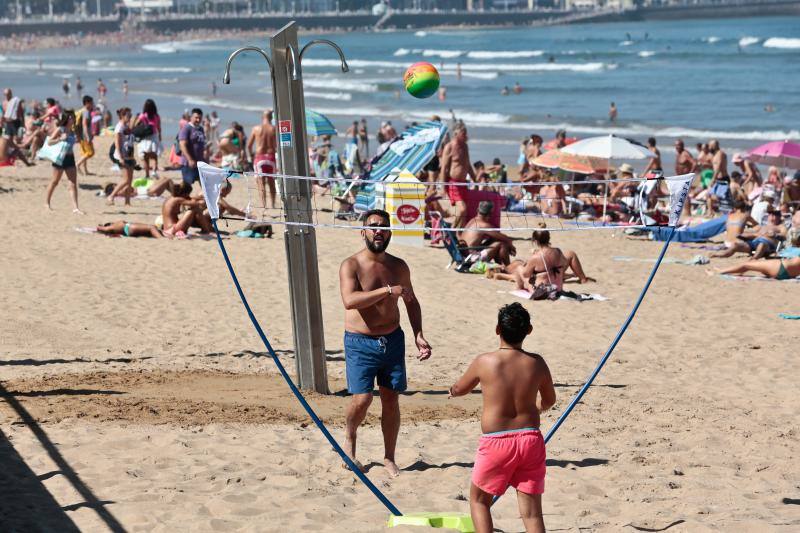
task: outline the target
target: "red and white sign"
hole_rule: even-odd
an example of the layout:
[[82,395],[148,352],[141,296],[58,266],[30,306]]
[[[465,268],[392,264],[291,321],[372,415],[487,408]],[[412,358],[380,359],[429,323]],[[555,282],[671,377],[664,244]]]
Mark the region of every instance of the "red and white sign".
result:
[[291,121],[287,120],[283,120],[285,121],[279,121],[279,133],[291,133],[292,131]]
[[397,208],[396,215],[399,221],[405,224],[411,224],[418,220],[420,213],[419,209],[413,205],[407,204],[403,204]]

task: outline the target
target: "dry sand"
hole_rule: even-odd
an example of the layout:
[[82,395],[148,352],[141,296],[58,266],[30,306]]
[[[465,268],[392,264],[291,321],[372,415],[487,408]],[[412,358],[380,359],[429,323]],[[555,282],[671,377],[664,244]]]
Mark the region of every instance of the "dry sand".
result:
[[[134,201],[133,207],[106,207],[94,189],[115,177],[101,157],[90,164],[102,175],[81,179],[80,202],[87,216],[72,215],[64,184],[55,193],[52,214],[43,211],[43,192],[50,178],[50,165],[0,170],[0,206],[4,252],[1,256],[3,324],[0,335],[0,495],[0,531],[106,531],[382,531],[388,512],[351,474],[341,469],[337,456],[296,404],[246,318],[214,241],[111,238],[76,232],[73,228],[121,219],[150,222],[160,210],[159,201]],[[800,470],[797,465],[798,324],[777,318],[779,311],[798,312],[798,283],[743,283],[707,276],[703,267],[664,264],[637,317],[600,378],[551,443],[544,518],[551,531],[797,531],[800,527]],[[360,435],[359,450],[373,480],[401,510],[468,511],[468,482],[479,427],[480,395],[448,401],[444,392],[476,353],[495,347],[493,316],[499,306],[510,301],[510,285],[444,270],[445,251],[392,246],[392,251],[408,261],[422,303],[426,336],[435,348],[430,362],[408,358],[410,390],[402,399],[405,419],[397,452],[403,475],[390,481],[378,464],[382,456],[378,401]],[[558,404],[542,421],[548,428],[606,349],[641,288],[651,265],[643,262],[616,262],[612,256],[655,258],[660,244],[627,239],[617,231],[555,234],[555,244],[578,251],[589,274],[600,280],[589,288],[612,299],[605,302],[527,302],[536,324],[527,347],[546,356],[557,384]],[[228,238],[227,245],[255,310],[285,365],[294,370],[284,247],[280,230],[272,240]],[[343,390],[342,313],[336,268],[344,257],[359,248],[359,236],[353,231],[323,230],[318,233],[324,325],[331,391]],[[310,400],[340,439],[347,397],[310,395]],[[495,507],[496,527],[505,532],[522,530],[511,493]],[[668,256],[686,259],[699,252],[674,245]],[[530,244],[522,241],[519,253],[528,254]],[[236,190],[233,203],[242,203],[242,191]]]

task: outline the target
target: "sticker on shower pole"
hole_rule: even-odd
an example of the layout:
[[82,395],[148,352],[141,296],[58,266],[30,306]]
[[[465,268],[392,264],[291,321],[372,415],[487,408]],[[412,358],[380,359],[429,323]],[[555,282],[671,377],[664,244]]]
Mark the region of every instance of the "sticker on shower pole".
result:
[[292,128],[291,121],[287,120],[279,121],[279,125],[280,147],[292,147]]

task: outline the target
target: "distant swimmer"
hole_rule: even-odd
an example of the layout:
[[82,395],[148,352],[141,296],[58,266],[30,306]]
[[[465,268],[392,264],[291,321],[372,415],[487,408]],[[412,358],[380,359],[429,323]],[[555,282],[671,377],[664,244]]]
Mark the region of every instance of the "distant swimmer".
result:
[[124,100],[127,100],[129,89],[127,80],[123,80],[122,89],[123,96]]
[[456,66],[456,75],[458,80],[461,80],[462,78],[462,69],[461,64],[459,61]]
[[70,84],[67,78],[63,78],[62,85],[62,90],[66,98],[69,99],[70,97]]
[[628,41],[632,41],[631,34],[628,32],[626,32],[626,40]]
[[772,113],[776,111],[775,107],[773,105],[769,104],[768,104],[764,107],[764,111],[768,113]]
[[508,96],[510,93],[509,88],[506,86],[505,86],[501,89],[500,94],[503,96]]
[[611,122],[615,124],[618,116],[618,110],[615,104],[615,102],[611,102],[610,105],[608,115],[610,123]]
[[520,86],[519,82],[515,82],[515,84],[513,88],[513,92],[518,95],[522,93],[523,90],[521,84]]
[[217,93],[217,86],[216,82],[212,80],[211,85],[211,92],[213,97],[216,97]]
[[79,99],[81,99],[84,86],[79,75],[76,77],[75,88],[76,92]]
[[556,56],[550,55],[548,59],[548,62],[551,63],[555,63],[556,60],[555,57]]

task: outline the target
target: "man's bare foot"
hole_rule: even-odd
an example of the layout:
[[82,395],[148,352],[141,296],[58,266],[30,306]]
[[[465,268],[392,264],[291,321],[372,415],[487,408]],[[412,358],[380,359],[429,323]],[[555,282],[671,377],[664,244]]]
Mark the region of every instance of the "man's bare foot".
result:
[[[356,466],[359,470],[360,472],[364,473],[366,470],[362,463],[356,459],[351,459]],[[351,470],[350,466],[346,463],[344,462],[342,463],[342,467],[346,470]]]
[[580,284],[585,284],[590,282],[594,282],[598,281],[594,278],[590,277],[587,276],[579,280]]
[[388,474],[392,477],[397,477],[400,475],[400,471],[395,462],[392,460],[384,458],[384,466]]
[[50,204],[45,204],[45,209],[48,211],[53,211],[52,206],[51,208]]
[[75,214],[81,215],[85,215],[85,212],[84,212],[77,208],[76,208],[72,210],[72,213]]

